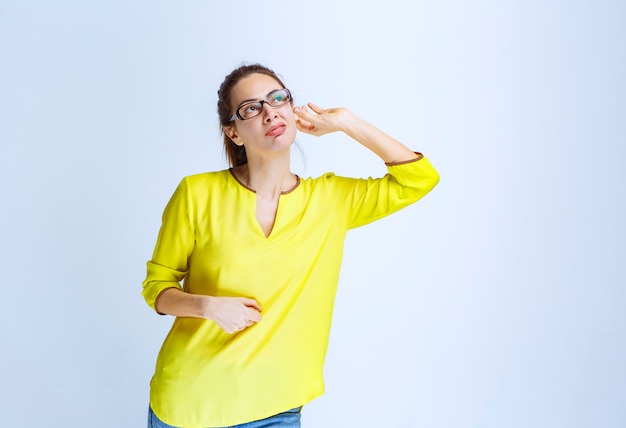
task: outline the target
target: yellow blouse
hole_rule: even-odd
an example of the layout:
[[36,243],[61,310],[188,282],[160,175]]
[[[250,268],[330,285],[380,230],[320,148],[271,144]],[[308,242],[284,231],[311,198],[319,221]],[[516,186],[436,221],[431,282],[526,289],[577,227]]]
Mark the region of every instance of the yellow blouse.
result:
[[265,236],[256,218],[256,194],[238,182],[229,170],[194,175],[183,179],[165,209],[153,257],[147,264],[147,277],[143,283],[143,296],[153,309],[160,293],[168,288],[178,287],[189,293],[219,296],[240,296],[254,298],[263,308],[261,321],[241,332],[228,335],[213,321],[195,318],[177,317],[161,348],[151,383],[150,403],[155,414],[167,424],[188,428],[234,425],[264,418],[304,404],[323,393],[323,366],[328,343],[334,301],[339,275],[346,230],[372,222],[415,202],[431,190],[438,183],[438,174],[427,159],[422,157],[417,160],[388,165],[388,174],[378,179],[358,179],[339,177],[330,172],[318,178],[300,180],[294,188],[280,195],[274,226],[269,237]]

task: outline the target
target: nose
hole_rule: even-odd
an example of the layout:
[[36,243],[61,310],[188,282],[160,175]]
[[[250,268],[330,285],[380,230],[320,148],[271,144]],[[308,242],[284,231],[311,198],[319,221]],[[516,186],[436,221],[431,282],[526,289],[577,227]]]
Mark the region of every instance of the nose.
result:
[[264,121],[266,122],[270,122],[279,115],[276,113],[275,107],[271,106],[270,104],[266,102],[263,106],[263,110],[262,114],[264,115]]

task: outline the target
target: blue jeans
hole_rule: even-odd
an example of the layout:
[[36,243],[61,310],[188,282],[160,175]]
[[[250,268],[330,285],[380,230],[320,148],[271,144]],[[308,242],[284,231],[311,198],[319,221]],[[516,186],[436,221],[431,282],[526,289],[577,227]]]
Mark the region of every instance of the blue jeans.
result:
[[[300,419],[301,421],[301,406],[287,411],[264,419],[228,427],[223,428],[300,428],[301,426]],[[148,428],[177,428],[162,421],[153,413],[151,408],[149,408],[148,423]]]

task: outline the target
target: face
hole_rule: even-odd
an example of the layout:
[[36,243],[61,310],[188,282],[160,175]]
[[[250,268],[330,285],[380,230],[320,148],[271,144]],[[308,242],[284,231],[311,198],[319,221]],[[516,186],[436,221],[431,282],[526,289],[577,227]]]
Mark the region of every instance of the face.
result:
[[[295,139],[297,129],[291,103],[287,103],[277,107],[273,107],[264,102],[262,113],[248,120],[237,119],[224,129],[227,135],[238,145],[243,145],[246,149],[247,156],[265,156],[287,151]],[[263,74],[253,74],[240,80],[234,87],[231,94],[231,110],[233,114],[241,105],[251,101],[264,100],[272,92],[283,87],[270,76]]]

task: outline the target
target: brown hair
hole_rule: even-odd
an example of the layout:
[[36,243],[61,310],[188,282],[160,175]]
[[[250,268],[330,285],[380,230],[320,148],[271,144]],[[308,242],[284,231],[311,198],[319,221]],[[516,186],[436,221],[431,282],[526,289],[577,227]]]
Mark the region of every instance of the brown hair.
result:
[[218,99],[217,106],[219,119],[221,127],[221,132],[223,136],[224,150],[229,162],[232,167],[236,167],[242,165],[247,164],[247,155],[244,147],[236,145],[228,136],[224,131],[224,127],[231,125],[230,118],[235,114],[231,110],[231,94],[233,89],[238,82],[244,78],[252,74],[264,74],[273,78],[284,88],[286,87],[274,71],[260,64],[252,64],[250,65],[243,65],[237,68],[227,75],[221,85],[218,91]]

